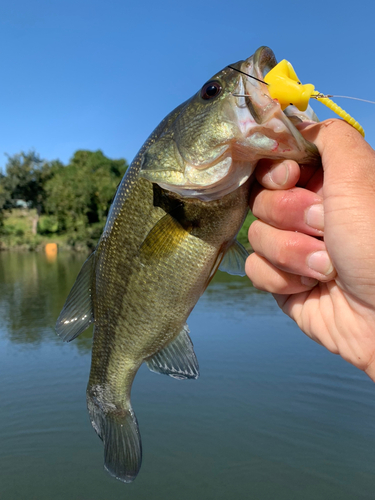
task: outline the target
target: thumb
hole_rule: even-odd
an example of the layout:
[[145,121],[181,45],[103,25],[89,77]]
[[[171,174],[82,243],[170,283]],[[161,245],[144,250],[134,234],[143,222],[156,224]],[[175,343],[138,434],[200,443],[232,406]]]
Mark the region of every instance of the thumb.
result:
[[375,217],[375,152],[356,130],[344,121],[334,119],[326,121],[306,128],[302,132],[305,138],[315,143],[321,155],[324,174],[323,191],[325,238],[325,244],[336,269],[338,273],[338,282],[340,286],[350,292],[368,299],[370,292],[365,285],[367,280],[375,277],[375,236],[373,228]]

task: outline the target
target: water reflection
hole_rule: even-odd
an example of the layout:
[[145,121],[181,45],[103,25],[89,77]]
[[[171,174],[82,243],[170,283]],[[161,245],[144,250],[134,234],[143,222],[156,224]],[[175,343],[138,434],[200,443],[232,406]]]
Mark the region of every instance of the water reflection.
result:
[[45,245],[45,253],[47,260],[47,261],[52,263],[56,261],[57,258],[58,248],[56,243],[49,243]]
[[291,321],[279,311],[270,295],[255,291],[248,280],[221,274],[217,275],[189,318],[189,324],[202,376],[196,381],[178,381],[149,372],[145,366],[140,369],[134,382],[133,402],[140,424],[145,450],[144,463],[140,476],[133,485],[125,485],[109,478],[102,469],[103,448],[89,424],[85,404],[85,392],[90,366],[90,332],[85,332],[70,344],[63,343],[54,333],[54,323],[86,256],[73,254],[58,254],[55,262],[49,262],[44,254],[0,253],[0,381],[0,434],[0,498],[8,500],[27,498],[63,500],[69,498],[97,500],[116,498],[161,500],[168,496],[189,500],[193,498],[223,500],[234,498],[317,500],[370,500],[374,498],[375,482],[375,401],[373,384],[362,373],[306,338]]
[[252,315],[272,314],[278,309],[276,303],[270,295],[254,288],[247,277],[232,276],[226,273],[218,271],[206,291],[202,298],[207,306],[214,305],[216,306],[218,302],[224,302],[228,305],[232,306],[241,311],[250,310]]
[[[0,256],[0,316],[6,336],[13,342],[19,344],[38,344],[45,341],[57,341],[54,329],[54,325],[62,306],[80,268],[85,259],[83,255],[71,253],[60,253],[55,260],[41,252],[18,253],[2,252]],[[90,348],[90,332],[78,339],[77,347],[86,350]]]
[[[54,325],[69,292],[87,255],[65,252],[51,255],[41,252],[16,253],[2,252],[0,256],[0,317],[3,324],[6,337],[11,341],[17,344],[38,344],[42,342],[62,342],[55,336]],[[209,311],[212,306],[217,310],[217,304],[222,302],[242,310],[251,309],[253,314],[260,314],[269,313],[277,309],[274,301],[265,294],[255,289],[247,278],[242,278],[218,272],[212,281],[201,300],[205,302],[205,306]],[[92,327],[75,339],[74,344],[81,352],[88,352],[91,348]]]

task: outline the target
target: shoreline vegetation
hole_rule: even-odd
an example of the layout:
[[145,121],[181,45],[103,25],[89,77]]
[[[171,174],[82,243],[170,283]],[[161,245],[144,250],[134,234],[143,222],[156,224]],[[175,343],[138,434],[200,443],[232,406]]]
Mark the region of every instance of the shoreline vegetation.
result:
[[84,242],[82,243],[76,242],[73,245],[68,235],[52,233],[50,234],[40,234],[38,231],[38,225],[35,233],[36,220],[43,222],[43,216],[38,216],[36,209],[22,208],[3,210],[3,223],[0,236],[0,251],[44,251],[46,245],[50,243],[55,243],[60,251],[90,252],[91,247]]
[[[47,244],[56,243],[58,251],[92,252],[95,247],[104,227],[109,209],[118,185],[127,169],[128,165],[125,159],[114,160],[106,157],[100,150],[96,151],[78,150],[66,166],[58,160],[50,161],[42,160],[35,151],[8,156],[4,174],[0,174],[0,251],[44,251]],[[247,237],[248,227],[255,218],[250,212],[238,235],[238,239],[249,251],[250,247]]]
[[55,242],[60,250],[90,251],[94,249],[104,227],[109,208],[117,188],[128,166],[126,159],[110,159],[100,151],[77,150],[66,166],[59,160],[48,161],[41,159],[36,152],[22,152],[13,156],[8,156],[4,174],[0,174],[0,250],[42,250],[47,243]]

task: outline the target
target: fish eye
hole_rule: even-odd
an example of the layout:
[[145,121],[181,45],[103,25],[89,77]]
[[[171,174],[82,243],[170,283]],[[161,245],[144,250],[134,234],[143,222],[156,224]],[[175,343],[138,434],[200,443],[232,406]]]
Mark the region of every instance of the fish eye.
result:
[[219,82],[215,81],[211,81],[207,83],[202,87],[201,91],[201,95],[202,99],[207,100],[217,97],[221,92],[222,88]]

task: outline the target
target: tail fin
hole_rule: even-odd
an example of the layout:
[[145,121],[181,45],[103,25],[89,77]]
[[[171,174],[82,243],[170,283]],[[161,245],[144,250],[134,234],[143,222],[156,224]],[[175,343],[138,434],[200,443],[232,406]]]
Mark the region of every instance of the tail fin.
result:
[[142,455],[142,449],[141,440],[136,417],[130,404],[127,408],[117,408],[112,404],[102,404],[88,392],[87,397],[88,408],[92,425],[95,430],[104,443],[104,467],[113,477],[127,483],[132,482],[136,477],[141,467]]

